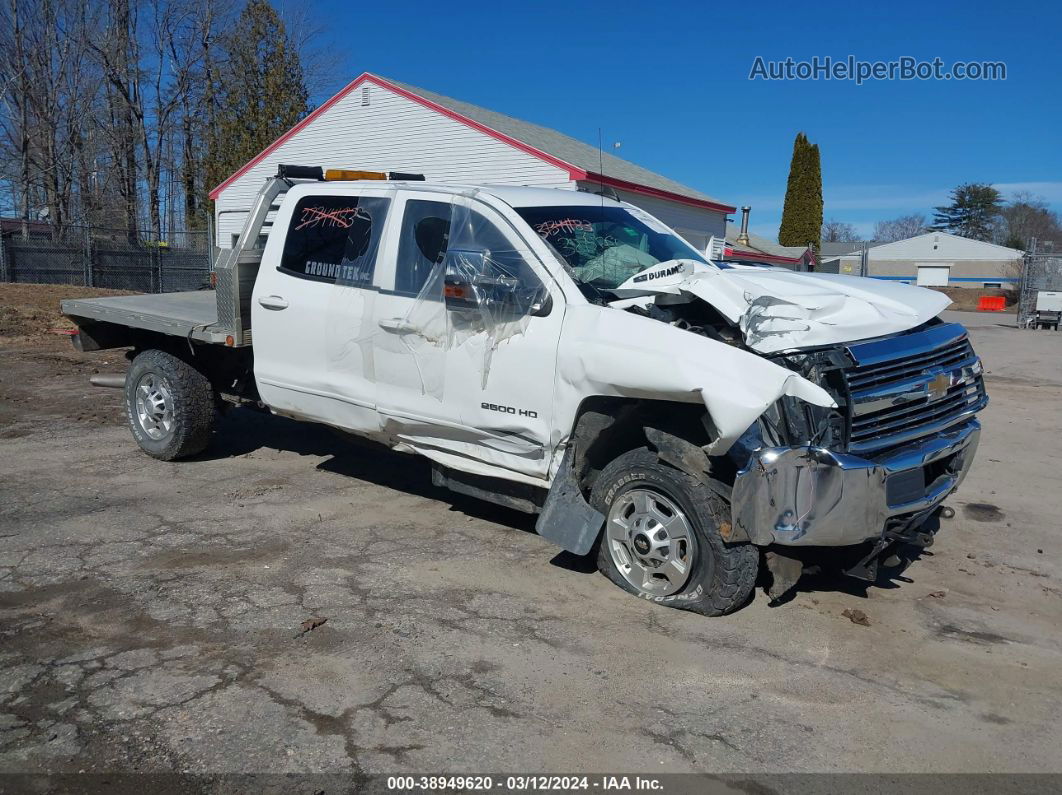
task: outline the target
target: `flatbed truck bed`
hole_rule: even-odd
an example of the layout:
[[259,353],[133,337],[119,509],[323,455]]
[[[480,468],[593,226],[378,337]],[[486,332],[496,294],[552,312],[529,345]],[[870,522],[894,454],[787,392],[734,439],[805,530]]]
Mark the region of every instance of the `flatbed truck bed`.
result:
[[61,304],[63,314],[78,321],[92,321],[145,330],[207,343],[224,344],[229,331],[219,325],[216,295],[212,289],[183,292],[64,300]]

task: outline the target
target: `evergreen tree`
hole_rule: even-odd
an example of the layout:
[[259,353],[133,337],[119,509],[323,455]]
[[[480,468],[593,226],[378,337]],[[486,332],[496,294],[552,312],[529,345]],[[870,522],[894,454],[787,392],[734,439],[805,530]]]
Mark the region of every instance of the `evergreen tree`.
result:
[[996,221],[1000,217],[1002,200],[999,192],[988,184],[971,183],[961,185],[951,192],[951,205],[935,207],[934,222],[930,229],[937,231],[943,231],[965,237],[983,241],[991,241]]
[[811,145],[805,134],[801,132],[797,134],[794,144],[779,236],[779,244],[789,246],[812,246],[819,249],[823,214],[823,207],[820,154],[817,145]]
[[266,0],[249,0],[239,17],[234,28],[222,43],[224,61],[218,72],[218,85],[212,91],[218,109],[214,126],[207,134],[206,187],[214,188],[304,117],[308,111],[308,94],[298,53],[288,36],[282,19]]

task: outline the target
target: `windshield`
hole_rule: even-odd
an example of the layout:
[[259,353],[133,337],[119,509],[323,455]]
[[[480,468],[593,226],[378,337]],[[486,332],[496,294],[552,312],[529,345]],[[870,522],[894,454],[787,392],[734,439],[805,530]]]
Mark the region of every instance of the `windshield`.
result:
[[575,279],[600,289],[612,290],[637,273],[658,263],[681,258],[707,262],[704,257],[662,224],[638,209],[612,206],[559,206],[555,207],[517,207],[516,211],[555,251],[569,267]]

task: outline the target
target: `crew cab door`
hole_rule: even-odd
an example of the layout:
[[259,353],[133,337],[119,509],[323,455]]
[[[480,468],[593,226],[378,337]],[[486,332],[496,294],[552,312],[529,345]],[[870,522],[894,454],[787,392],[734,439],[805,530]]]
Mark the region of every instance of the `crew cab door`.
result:
[[276,412],[354,430],[371,431],[379,429],[372,361],[372,342],[378,286],[375,282],[377,257],[393,197],[391,189],[353,189],[349,186],[321,184],[292,189],[278,215],[264,253],[252,296],[252,326],[255,376],[261,398]]
[[516,225],[497,210],[468,196],[399,191],[396,209],[402,220],[393,228],[395,257],[376,304],[378,328],[374,352],[379,412],[395,441],[457,469],[495,475],[500,468],[535,478],[546,477],[552,448],[551,425],[557,350],[564,308],[563,296],[519,232]]

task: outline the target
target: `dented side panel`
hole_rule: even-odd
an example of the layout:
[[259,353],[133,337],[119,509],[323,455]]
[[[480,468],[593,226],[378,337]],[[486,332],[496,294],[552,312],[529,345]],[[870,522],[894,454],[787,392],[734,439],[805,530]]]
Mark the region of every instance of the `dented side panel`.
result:
[[798,397],[816,405],[831,407],[837,404],[826,391],[795,373],[746,351],[663,323],[610,307],[585,305],[567,307],[563,343],[559,351],[556,420],[557,443],[571,429],[580,403],[586,396],[601,395],[704,404],[719,435],[707,452],[722,455],[766,409],[783,395]]
[[[399,449],[416,452],[458,470],[517,479],[529,477],[542,484],[549,470],[556,353],[565,310],[563,296],[531,248],[500,213],[476,199],[475,192],[454,196],[411,193],[403,193],[399,213],[408,212],[408,219],[397,225],[392,246],[398,260],[388,288],[377,297],[373,345],[379,409],[389,441]],[[401,269],[410,267],[410,256],[421,269],[414,294]],[[443,226],[444,235],[432,233],[432,226]],[[539,310],[552,298],[548,311]]]

